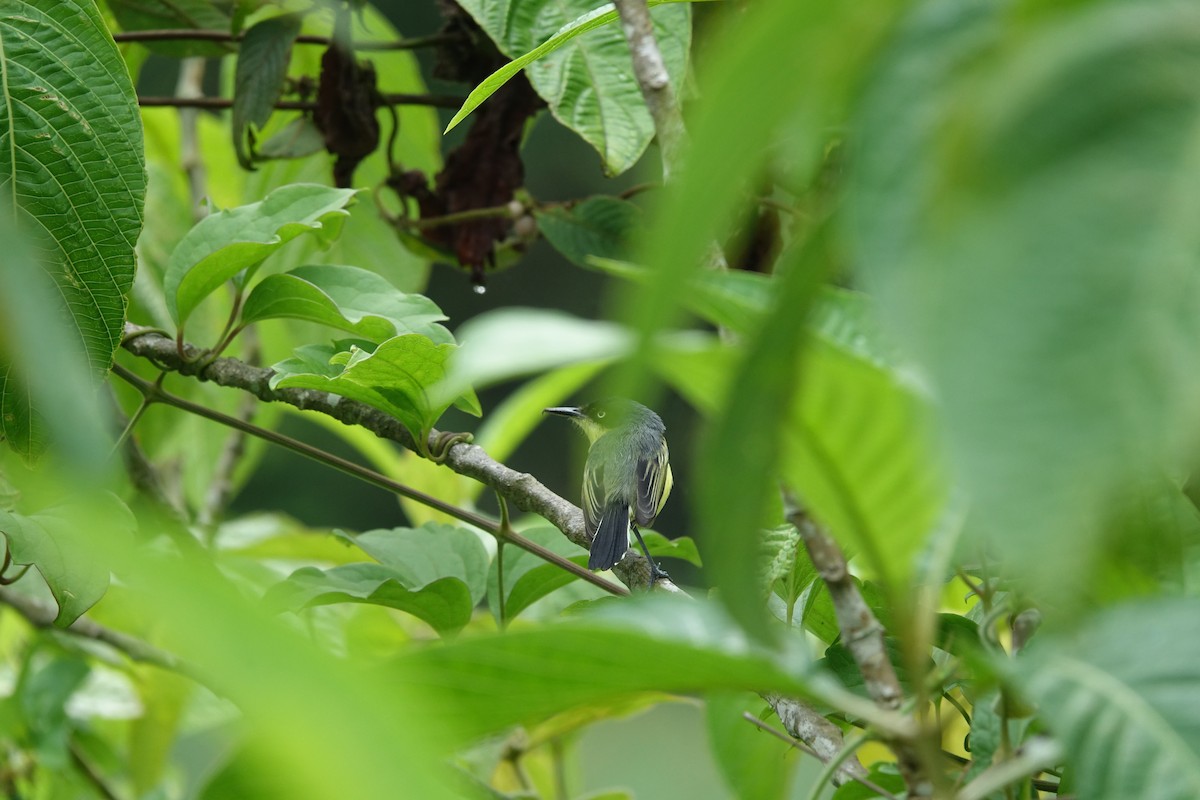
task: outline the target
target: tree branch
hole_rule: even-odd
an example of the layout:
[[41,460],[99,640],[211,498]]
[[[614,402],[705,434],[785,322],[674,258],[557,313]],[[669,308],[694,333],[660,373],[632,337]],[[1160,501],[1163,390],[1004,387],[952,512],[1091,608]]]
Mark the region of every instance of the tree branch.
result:
[[[232,99],[220,97],[138,96],[138,102],[140,107],[160,107],[222,109],[231,108],[233,103]],[[462,106],[465,98],[449,95],[390,93],[381,95],[386,105],[414,105],[456,109]],[[318,104],[314,101],[280,101],[275,104],[275,109],[310,111],[316,110]]]
[[613,0],[621,20],[622,29],[630,49],[635,76],[645,102],[654,122],[657,137],[662,153],[664,181],[668,179],[671,171],[677,163],[686,133],[679,105],[671,83],[669,74],[654,34],[653,23],[645,0]]
[[[227,31],[199,29],[153,29],[149,30],[120,32],[113,34],[114,42],[193,41],[240,42],[244,37],[245,33],[233,34]],[[453,40],[457,37],[443,34],[435,34],[429,36],[389,41],[370,41],[356,42],[354,49],[364,51],[409,50],[435,46]],[[295,42],[301,44],[329,45],[333,42],[329,37],[303,34],[296,37]]]
[[[764,694],[764,698],[775,712],[789,735],[802,742],[811,749],[813,755],[824,764],[840,755],[843,745],[842,731],[806,701],[773,694]],[[839,766],[832,779],[835,785],[839,786],[849,781],[862,782],[868,773],[856,754],[851,754]]]
[[[821,530],[802,509],[791,495],[785,493],[785,503],[788,510],[788,519],[798,530],[814,567],[829,590],[842,640],[862,674],[867,692],[877,705],[889,711],[899,710],[904,698],[902,689],[887,652],[883,628],[866,602],[851,575],[844,555],[835,541]],[[915,749],[910,742],[890,738],[887,742],[898,758],[898,765],[908,787],[910,798],[932,797],[932,786],[923,769]]]

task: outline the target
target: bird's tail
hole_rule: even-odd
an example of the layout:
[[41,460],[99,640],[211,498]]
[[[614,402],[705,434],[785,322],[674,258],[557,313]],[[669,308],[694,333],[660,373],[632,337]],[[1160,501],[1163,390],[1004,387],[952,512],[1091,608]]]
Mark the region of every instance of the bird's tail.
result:
[[610,503],[604,510],[594,538],[591,545],[588,566],[590,570],[606,570],[611,568],[622,559],[628,547],[629,515],[629,505],[621,503]]

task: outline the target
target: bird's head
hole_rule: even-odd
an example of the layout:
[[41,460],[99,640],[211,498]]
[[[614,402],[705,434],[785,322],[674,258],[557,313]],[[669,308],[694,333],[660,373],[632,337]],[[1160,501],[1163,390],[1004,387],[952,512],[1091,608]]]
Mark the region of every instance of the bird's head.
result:
[[606,433],[624,426],[634,424],[646,417],[652,417],[657,421],[657,415],[645,406],[630,400],[619,398],[613,398],[596,401],[580,407],[558,407],[546,408],[543,413],[554,414],[570,418],[582,429],[590,442],[594,442]]

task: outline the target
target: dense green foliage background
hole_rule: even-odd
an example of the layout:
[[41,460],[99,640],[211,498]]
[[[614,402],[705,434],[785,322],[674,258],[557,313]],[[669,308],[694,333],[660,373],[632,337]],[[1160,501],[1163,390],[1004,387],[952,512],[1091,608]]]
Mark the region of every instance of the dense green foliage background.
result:
[[[0,789],[17,798],[556,797],[699,796],[677,766],[721,775],[711,797],[1180,798],[1200,797],[1200,524],[1190,479],[1200,432],[1200,150],[1200,7],[1176,0],[650,3],[658,42],[689,133],[684,157],[666,172],[617,13],[593,0],[461,0],[461,5],[243,0],[0,0],[0,501]],[[649,544],[687,591],[646,590],[640,555],[589,581],[578,511],[521,471],[573,498],[583,443],[540,423],[542,407],[623,394],[666,410],[678,487]],[[628,735],[646,743],[633,764],[613,742]]]

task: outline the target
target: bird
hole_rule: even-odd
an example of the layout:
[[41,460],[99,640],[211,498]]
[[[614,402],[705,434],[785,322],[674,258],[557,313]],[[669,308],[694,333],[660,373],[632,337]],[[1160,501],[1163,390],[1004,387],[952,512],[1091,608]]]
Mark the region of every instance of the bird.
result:
[[650,586],[669,575],[651,558],[638,526],[650,526],[664,506],[673,484],[664,424],[658,414],[642,404],[623,398],[611,398],[576,407],[565,406],[545,408],[544,413],[567,417],[579,426],[590,442],[583,475],[582,504],[586,531],[592,538],[588,566],[592,570],[609,570],[623,559],[629,545],[629,531],[634,534],[651,567]]

